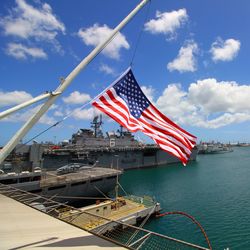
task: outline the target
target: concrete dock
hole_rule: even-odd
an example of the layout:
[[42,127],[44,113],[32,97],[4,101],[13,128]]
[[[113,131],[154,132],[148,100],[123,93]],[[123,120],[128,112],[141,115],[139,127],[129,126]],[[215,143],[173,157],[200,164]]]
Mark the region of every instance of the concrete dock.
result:
[[0,194],[0,250],[11,249],[33,249],[46,250],[51,249],[55,250],[64,248],[64,250],[71,249],[113,249],[111,250],[125,249],[121,247],[87,232],[50,216],[39,211]]

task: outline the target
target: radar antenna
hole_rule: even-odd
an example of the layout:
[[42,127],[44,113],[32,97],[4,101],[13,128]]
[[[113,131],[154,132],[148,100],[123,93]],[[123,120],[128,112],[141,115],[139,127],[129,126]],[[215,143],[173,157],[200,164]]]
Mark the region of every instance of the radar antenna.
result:
[[91,123],[91,128],[95,129],[94,130],[94,135],[95,139],[97,137],[101,137],[102,135],[102,131],[101,126],[103,123],[102,119],[102,115],[101,114],[98,122],[98,116],[96,116],[94,117],[92,122]]

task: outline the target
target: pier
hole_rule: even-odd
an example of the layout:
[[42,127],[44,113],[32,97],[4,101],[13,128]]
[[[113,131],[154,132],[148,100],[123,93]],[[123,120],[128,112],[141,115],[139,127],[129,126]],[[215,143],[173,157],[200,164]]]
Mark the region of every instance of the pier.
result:
[[[33,249],[39,247],[39,249],[67,249],[100,249],[123,249],[122,247],[129,249],[193,249],[208,250],[206,248],[190,243],[157,233],[136,226],[132,226],[124,222],[114,220],[102,216],[98,216],[76,208],[71,207],[64,203],[60,203],[49,198],[44,197],[21,190],[15,188],[11,186],[0,184],[0,204],[1,212],[0,217],[1,221],[0,234],[1,249],[18,249],[22,248]],[[104,227],[91,230],[84,230],[77,222],[83,215],[91,219],[101,218],[106,222]],[[75,213],[69,221],[65,218],[60,218],[60,212],[63,208],[66,211],[70,209],[75,209]]]
[[38,248],[42,250],[47,249],[51,249],[55,250],[60,249],[102,249],[112,249],[116,250],[124,248],[94,235],[86,231],[80,229],[74,226],[50,216],[16,201],[10,198],[0,194],[1,221],[0,234],[1,249],[36,249]]

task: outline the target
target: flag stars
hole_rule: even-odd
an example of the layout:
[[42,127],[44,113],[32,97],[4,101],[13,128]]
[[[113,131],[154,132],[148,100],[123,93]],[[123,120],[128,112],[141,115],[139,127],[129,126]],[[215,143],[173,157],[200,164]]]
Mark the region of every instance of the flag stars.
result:
[[146,108],[150,105],[146,98],[142,92],[132,73],[128,73],[128,74],[124,76],[121,80],[114,85],[114,88],[118,96],[120,96],[126,103],[130,111],[131,115],[132,115],[136,118],[139,118],[141,114],[144,110]]

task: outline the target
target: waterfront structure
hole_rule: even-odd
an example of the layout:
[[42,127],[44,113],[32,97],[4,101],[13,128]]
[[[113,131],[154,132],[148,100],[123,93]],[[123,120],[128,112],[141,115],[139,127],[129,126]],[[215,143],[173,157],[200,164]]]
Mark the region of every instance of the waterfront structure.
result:
[[[97,167],[91,167],[87,168],[85,167],[77,169],[74,171],[68,171],[64,174],[61,174],[55,171],[49,171],[43,172],[40,170],[34,170],[33,172],[25,171],[19,172],[21,173],[11,172],[0,175],[0,183],[5,184],[11,185],[14,187],[30,192],[47,196],[52,196],[61,195],[57,199],[61,201],[67,200],[68,201],[74,201],[78,197],[103,197],[103,195],[114,189],[116,182],[117,175],[119,176],[122,172],[118,170],[114,169],[108,169]],[[70,199],[70,197],[74,197],[74,199]]]

